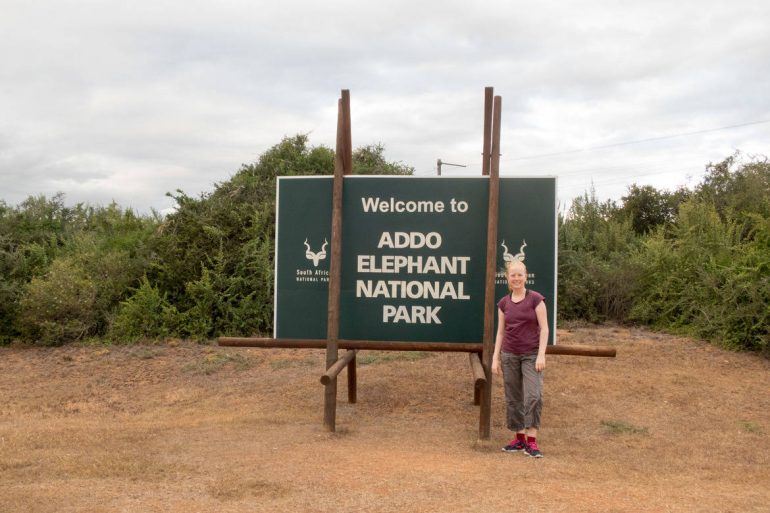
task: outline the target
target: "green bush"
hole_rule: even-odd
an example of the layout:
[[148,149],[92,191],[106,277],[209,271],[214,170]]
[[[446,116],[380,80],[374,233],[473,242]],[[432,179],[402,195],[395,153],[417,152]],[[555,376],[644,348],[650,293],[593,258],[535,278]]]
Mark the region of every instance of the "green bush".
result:
[[568,214],[559,220],[559,319],[581,319],[597,322],[607,319],[638,322],[710,340],[725,347],[770,352],[770,215],[770,165],[765,158],[742,162],[737,154],[722,162],[708,165],[704,182],[692,192],[680,190],[673,193],[632,185],[620,207],[611,202],[599,202],[593,192],[575,200]]
[[19,331],[26,340],[45,345],[57,345],[78,340],[94,333],[96,325],[96,314],[95,307],[97,295],[97,287],[75,260],[68,258],[60,258],[54,261],[46,275],[42,277],[33,278],[26,288],[20,302],[20,310],[18,320]]
[[639,268],[629,257],[638,245],[638,237],[633,231],[630,220],[620,215],[621,211],[613,202],[600,203],[592,190],[574,201],[566,218],[560,216],[559,237],[559,264],[558,275],[559,318],[563,320],[583,319],[593,323],[611,319],[623,321],[633,304]]
[[190,306],[183,314],[180,328],[184,336],[200,341],[205,340],[211,337],[216,330],[217,322],[223,323],[224,319],[219,315],[222,310],[221,293],[212,281],[212,272],[204,267],[200,279],[186,284],[185,296]]
[[136,286],[148,267],[148,260],[146,255],[113,245],[102,235],[91,232],[78,234],[61,250],[77,263],[96,286],[96,297],[94,305],[95,333],[104,333],[107,327],[109,317],[120,301],[127,298],[132,288]]
[[133,342],[143,339],[159,339],[176,334],[180,318],[176,308],[172,306],[156,287],[153,287],[145,277],[141,281],[139,286],[127,300],[121,302],[113,318],[107,335],[109,339],[119,342]]
[[700,199],[695,199],[681,205],[678,224],[674,228],[672,237],[665,237],[661,231],[647,239],[637,259],[643,270],[640,286],[641,291],[630,313],[630,319],[708,339],[728,348],[767,351],[770,320],[770,283],[769,279],[770,253],[761,224],[752,231],[752,238],[743,240],[742,235],[745,231],[740,222],[721,219],[714,204]]
[[[20,318],[22,297],[29,291],[54,287],[45,276],[50,272],[60,273],[59,269],[52,269],[53,263],[62,258],[58,265],[72,266],[78,269],[78,276],[90,282],[95,288],[95,297],[86,327],[82,325],[83,317],[61,330],[59,340],[67,340],[83,328],[90,336],[104,333],[107,318],[120,300],[125,298],[131,286],[136,285],[149,261],[148,239],[154,232],[158,218],[137,216],[130,210],[123,210],[114,203],[106,207],[64,206],[63,195],[59,194],[50,199],[42,196],[28,198],[17,207],[9,207],[0,202],[0,312],[0,342],[7,342],[18,337],[35,343],[38,331],[28,313],[34,307],[26,306],[24,319]],[[45,333],[58,331],[48,325]],[[46,316],[55,318],[58,314],[52,312]]]

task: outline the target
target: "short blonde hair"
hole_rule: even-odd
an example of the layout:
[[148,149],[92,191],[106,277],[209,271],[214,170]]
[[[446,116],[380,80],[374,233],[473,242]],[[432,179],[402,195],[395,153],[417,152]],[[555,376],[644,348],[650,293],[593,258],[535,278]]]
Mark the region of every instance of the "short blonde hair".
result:
[[525,282],[526,284],[527,270],[526,265],[522,261],[518,260],[505,261],[505,266],[506,283],[508,284],[509,292],[512,292],[512,289],[510,285],[507,281],[507,277],[509,272],[515,267],[520,267],[523,269],[525,277]]
[[505,270],[506,274],[515,266],[520,266],[524,269],[525,275],[527,271],[526,265],[521,261],[519,260],[512,260],[510,261],[506,261],[505,264]]

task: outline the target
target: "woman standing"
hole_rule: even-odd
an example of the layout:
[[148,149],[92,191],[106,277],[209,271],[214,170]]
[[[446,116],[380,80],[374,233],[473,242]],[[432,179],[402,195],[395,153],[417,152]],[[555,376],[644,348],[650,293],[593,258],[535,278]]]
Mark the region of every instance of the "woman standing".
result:
[[506,401],[507,427],[516,433],[516,438],[501,450],[508,452],[524,451],[527,455],[537,458],[543,457],[536,440],[542,408],[543,371],[546,365],[545,355],[549,333],[546,308],[543,296],[537,292],[526,289],[527,269],[521,261],[506,262],[506,277],[510,293],[498,302],[498,326],[492,364],[493,372],[499,375],[502,369]]

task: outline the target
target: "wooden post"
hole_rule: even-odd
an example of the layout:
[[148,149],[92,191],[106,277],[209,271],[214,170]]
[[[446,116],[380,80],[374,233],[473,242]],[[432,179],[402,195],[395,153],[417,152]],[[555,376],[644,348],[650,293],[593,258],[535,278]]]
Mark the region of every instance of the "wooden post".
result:
[[[483,126],[482,170],[482,176],[489,176],[491,162],[490,161],[491,154],[492,134],[493,95],[493,87],[485,87]],[[480,405],[484,386],[474,382],[474,405]]]
[[[344,146],[345,150],[343,154],[344,160],[344,175],[349,175],[353,174],[352,152],[352,131],[351,126],[350,95],[349,90],[346,89],[341,91],[341,97],[343,105],[343,126]],[[356,403],[357,398],[356,352],[354,352],[350,361],[347,366],[348,386],[348,399],[349,403]]]
[[342,155],[343,159],[343,175],[350,175],[353,173],[352,168],[352,137],[351,124],[350,101],[350,91],[346,89],[341,91],[341,95],[343,116],[343,136],[344,150]]
[[482,164],[482,175],[486,176],[489,175],[490,169],[491,140],[493,105],[493,87],[486,87],[485,90],[484,115],[483,144],[483,149],[482,153],[483,157]]
[[490,162],[488,220],[484,315],[482,362],[486,376],[486,382],[482,388],[479,427],[479,439],[486,440],[490,438],[491,429],[491,390],[492,380],[491,365],[494,347],[494,316],[496,311],[494,294],[495,286],[499,200],[499,166],[500,144],[501,108],[501,96],[494,96],[491,156]]
[[348,402],[351,404],[355,404],[357,401],[357,383],[356,360],[356,355],[354,354],[352,358],[348,364],[347,372],[348,392]]
[[481,390],[486,380],[485,375],[478,353],[469,353],[470,364],[474,380],[474,405],[480,405]]
[[[331,368],[338,360],[339,317],[341,262],[342,214],[343,176],[350,173],[352,162],[350,111],[350,99],[348,90],[343,90],[341,98],[338,102],[338,114],[336,148],[334,166],[331,247],[327,326],[326,369]],[[336,407],[337,381],[336,376],[325,386],[324,401],[324,426],[333,433],[336,429]]]

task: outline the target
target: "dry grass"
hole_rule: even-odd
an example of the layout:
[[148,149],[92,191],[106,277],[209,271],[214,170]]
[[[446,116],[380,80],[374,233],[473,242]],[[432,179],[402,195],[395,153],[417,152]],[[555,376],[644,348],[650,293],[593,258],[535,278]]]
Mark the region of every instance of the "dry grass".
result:
[[239,353],[209,352],[196,360],[186,364],[181,369],[186,372],[209,375],[217,372],[229,366],[238,371],[246,370],[258,363],[258,359],[254,357],[247,357]]
[[0,512],[341,511],[567,511],[766,511],[770,500],[770,362],[754,355],[726,352],[703,343],[642,331],[610,326],[600,328],[578,327],[560,332],[560,343],[610,345],[618,349],[618,359],[549,357],[541,446],[547,457],[539,461],[498,451],[509,435],[504,428],[502,388],[498,378],[494,386],[493,441],[477,441],[478,409],[472,405],[472,383],[466,355],[458,354],[359,353],[359,382],[358,405],[346,404],[344,380],[339,388],[338,432],[330,435],[321,428],[323,389],[318,382],[323,366],[323,351],[228,349],[180,343],[167,346],[32,348],[0,348]]
[[396,361],[415,361],[424,359],[436,355],[428,352],[418,351],[403,352],[405,351],[361,351],[356,357],[358,365],[366,365],[391,362]]

